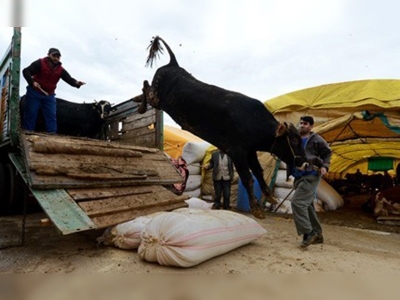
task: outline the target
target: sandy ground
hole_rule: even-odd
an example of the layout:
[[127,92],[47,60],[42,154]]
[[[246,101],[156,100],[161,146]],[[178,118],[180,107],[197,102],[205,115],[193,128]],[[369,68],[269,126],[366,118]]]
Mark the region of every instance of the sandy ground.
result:
[[[287,274],[310,273],[353,273],[400,272],[400,241],[399,226],[377,225],[375,221],[360,210],[352,211],[344,209],[338,211],[320,214],[324,230],[325,243],[321,245],[312,245],[305,249],[300,248],[301,237],[296,235],[292,217],[268,213],[265,220],[257,220],[267,231],[266,235],[252,243],[190,268],[173,268],[142,261],[136,251],[130,251],[97,245],[96,238],[102,235],[103,230],[84,232],[61,236],[53,226],[41,226],[40,219],[46,216],[42,213],[29,213],[27,220],[27,227],[24,246],[0,249],[0,273],[145,273],[163,274],[168,273],[222,274],[251,273],[282,273]],[[0,247],[16,244],[21,236],[21,216],[0,217]]]

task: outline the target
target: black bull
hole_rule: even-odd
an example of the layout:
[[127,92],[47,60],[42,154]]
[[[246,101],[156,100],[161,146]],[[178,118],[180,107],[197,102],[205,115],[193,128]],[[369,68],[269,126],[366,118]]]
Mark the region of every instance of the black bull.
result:
[[151,65],[157,54],[163,50],[160,41],[165,45],[170,56],[170,62],[166,65],[157,69],[151,85],[144,80],[143,94],[134,98],[134,102],[141,102],[139,113],[145,113],[147,106],[147,102],[153,107],[167,112],[182,128],[211,143],[230,156],[249,196],[251,212],[256,218],[265,218],[264,213],[253,192],[253,181],[250,171],[251,170],[258,181],[267,201],[273,204],[278,203],[272,196],[263,176],[263,171],[257,157],[257,151],[269,152],[277,156],[286,163],[289,170],[306,162],[305,154],[298,131],[293,124],[279,123],[260,101],[236,92],[230,91],[198,81],[190,74],[178,65],[176,58],[168,45],[159,37],[155,37],[149,47],[151,51],[146,63]]

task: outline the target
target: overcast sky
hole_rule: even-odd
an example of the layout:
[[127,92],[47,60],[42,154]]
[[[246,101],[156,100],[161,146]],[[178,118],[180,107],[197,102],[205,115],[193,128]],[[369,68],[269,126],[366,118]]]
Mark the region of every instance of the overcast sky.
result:
[[[75,102],[90,102],[104,99],[116,104],[141,93],[143,80],[151,80],[157,68],[169,62],[169,57],[166,52],[152,68],[146,68],[147,48],[152,37],[159,34],[169,45],[175,54],[179,64],[199,80],[231,90],[237,91],[262,101],[297,90],[330,83],[366,79],[398,79],[400,72],[400,1],[394,0],[200,0],[192,1],[180,0],[22,0],[21,19],[12,13],[12,0],[0,0],[0,57],[5,52],[11,40],[12,28],[7,26],[22,25],[22,68],[28,65],[33,61],[46,55],[49,47],[57,47],[61,50],[63,66],[75,78],[88,83],[78,90],[61,81],[58,85],[57,96]],[[21,79],[21,94],[25,93],[26,81]],[[14,24],[20,19],[23,24]],[[164,122],[171,123],[167,117]]]

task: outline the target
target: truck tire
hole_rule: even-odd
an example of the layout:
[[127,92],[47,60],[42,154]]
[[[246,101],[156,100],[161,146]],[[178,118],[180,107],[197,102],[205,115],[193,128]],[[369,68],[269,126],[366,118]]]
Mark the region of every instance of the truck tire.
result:
[[23,180],[16,170],[12,163],[8,162],[9,163],[1,163],[0,170],[0,209],[1,215],[8,215],[18,213],[22,213],[24,201],[28,194],[27,189]]
[[7,192],[7,184],[5,178],[5,170],[4,165],[1,161],[0,163],[0,213],[2,216],[5,212],[5,203],[4,203],[7,196],[6,194]]

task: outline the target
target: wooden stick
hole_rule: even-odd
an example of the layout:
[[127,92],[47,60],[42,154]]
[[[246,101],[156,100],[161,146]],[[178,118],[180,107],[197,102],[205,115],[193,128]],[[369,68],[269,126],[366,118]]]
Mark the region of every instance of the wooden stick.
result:
[[38,89],[47,96],[50,95],[48,93],[39,86],[37,86]]

